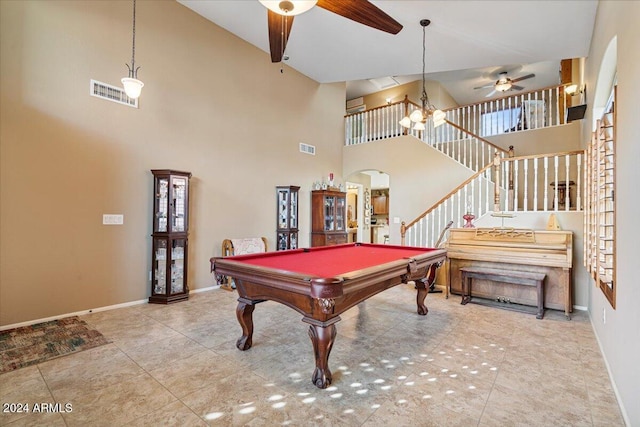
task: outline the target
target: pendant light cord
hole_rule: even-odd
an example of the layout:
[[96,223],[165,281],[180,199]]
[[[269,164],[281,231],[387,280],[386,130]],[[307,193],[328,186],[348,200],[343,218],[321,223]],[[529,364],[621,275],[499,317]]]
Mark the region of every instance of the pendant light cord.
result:
[[133,0],[133,15],[132,48],[132,53],[131,68],[129,69],[130,75],[130,77],[135,78],[137,78],[137,70],[135,67],[135,48],[136,14],[136,0]]

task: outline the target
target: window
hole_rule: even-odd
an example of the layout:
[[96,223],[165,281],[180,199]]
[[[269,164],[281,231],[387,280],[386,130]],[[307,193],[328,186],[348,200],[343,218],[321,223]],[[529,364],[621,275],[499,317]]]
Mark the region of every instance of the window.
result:
[[616,282],[615,233],[615,153],[616,131],[616,87],[615,85],[601,118],[598,121],[589,146],[587,150],[587,208],[585,214],[585,265],[598,286],[615,309]]
[[518,126],[520,122],[520,115],[521,109],[518,107],[514,108],[509,108],[496,111],[483,113],[481,117],[481,136],[488,136],[501,134],[512,131],[519,130]]

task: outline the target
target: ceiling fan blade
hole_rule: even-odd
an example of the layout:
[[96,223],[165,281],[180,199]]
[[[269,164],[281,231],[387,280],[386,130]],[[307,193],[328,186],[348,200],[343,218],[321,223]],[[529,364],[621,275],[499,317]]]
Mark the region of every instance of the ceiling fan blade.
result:
[[480,89],[491,88],[495,86],[495,84],[491,83],[493,84],[489,84],[484,86],[478,87],[474,87],[474,89]]
[[517,90],[519,91],[524,89],[524,87],[517,85],[512,85],[511,88],[511,90]]
[[403,26],[376,6],[366,0],[318,0],[317,6],[334,13],[367,26],[392,34],[396,34],[402,30]]
[[489,97],[493,96],[496,92],[496,90],[492,90],[490,93],[485,96],[486,97],[488,98]]
[[514,79],[511,80],[512,82],[513,83],[521,81],[527,79],[535,77],[535,74],[530,74]]
[[271,59],[273,63],[281,62],[291,30],[294,17],[290,16],[285,17],[270,10],[268,10],[268,18],[269,40],[271,56]]

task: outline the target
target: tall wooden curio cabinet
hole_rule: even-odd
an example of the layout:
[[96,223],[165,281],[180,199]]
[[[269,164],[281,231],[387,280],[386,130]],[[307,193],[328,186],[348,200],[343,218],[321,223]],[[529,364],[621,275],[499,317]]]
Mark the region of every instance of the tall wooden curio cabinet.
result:
[[162,169],[164,170],[152,170],[154,178],[153,227],[152,240],[152,266],[150,303],[168,304],[188,299],[189,291],[187,277],[188,253],[189,182],[192,173],[179,171]]
[[331,190],[314,190],[312,194],[311,208],[312,220],[311,247],[328,246],[339,244],[347,243],[346,222],[346,192]]
[[277,250],[298,249],[298,196],[299,186],[276,186],[277,200],[277,235],[276,244]]

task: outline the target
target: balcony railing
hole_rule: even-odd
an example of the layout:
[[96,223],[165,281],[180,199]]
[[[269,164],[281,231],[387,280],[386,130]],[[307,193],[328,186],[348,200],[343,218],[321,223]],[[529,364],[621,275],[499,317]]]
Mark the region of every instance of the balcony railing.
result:
[[402,101],[345,116],[345,145],[354,145],[391,137],[410,134],[432,145],[458,140],[465,137],[463,133],[484,137],[510,132],[556,126],[564,123],[564,86],[554,86],[477,103],[445,110],[447,121],[457,124],[457,127],[443,126],[434,129],[431,123],[427,123],[426,131],[407,130],[398,123],[405,116],[422,107],[406,98]]

